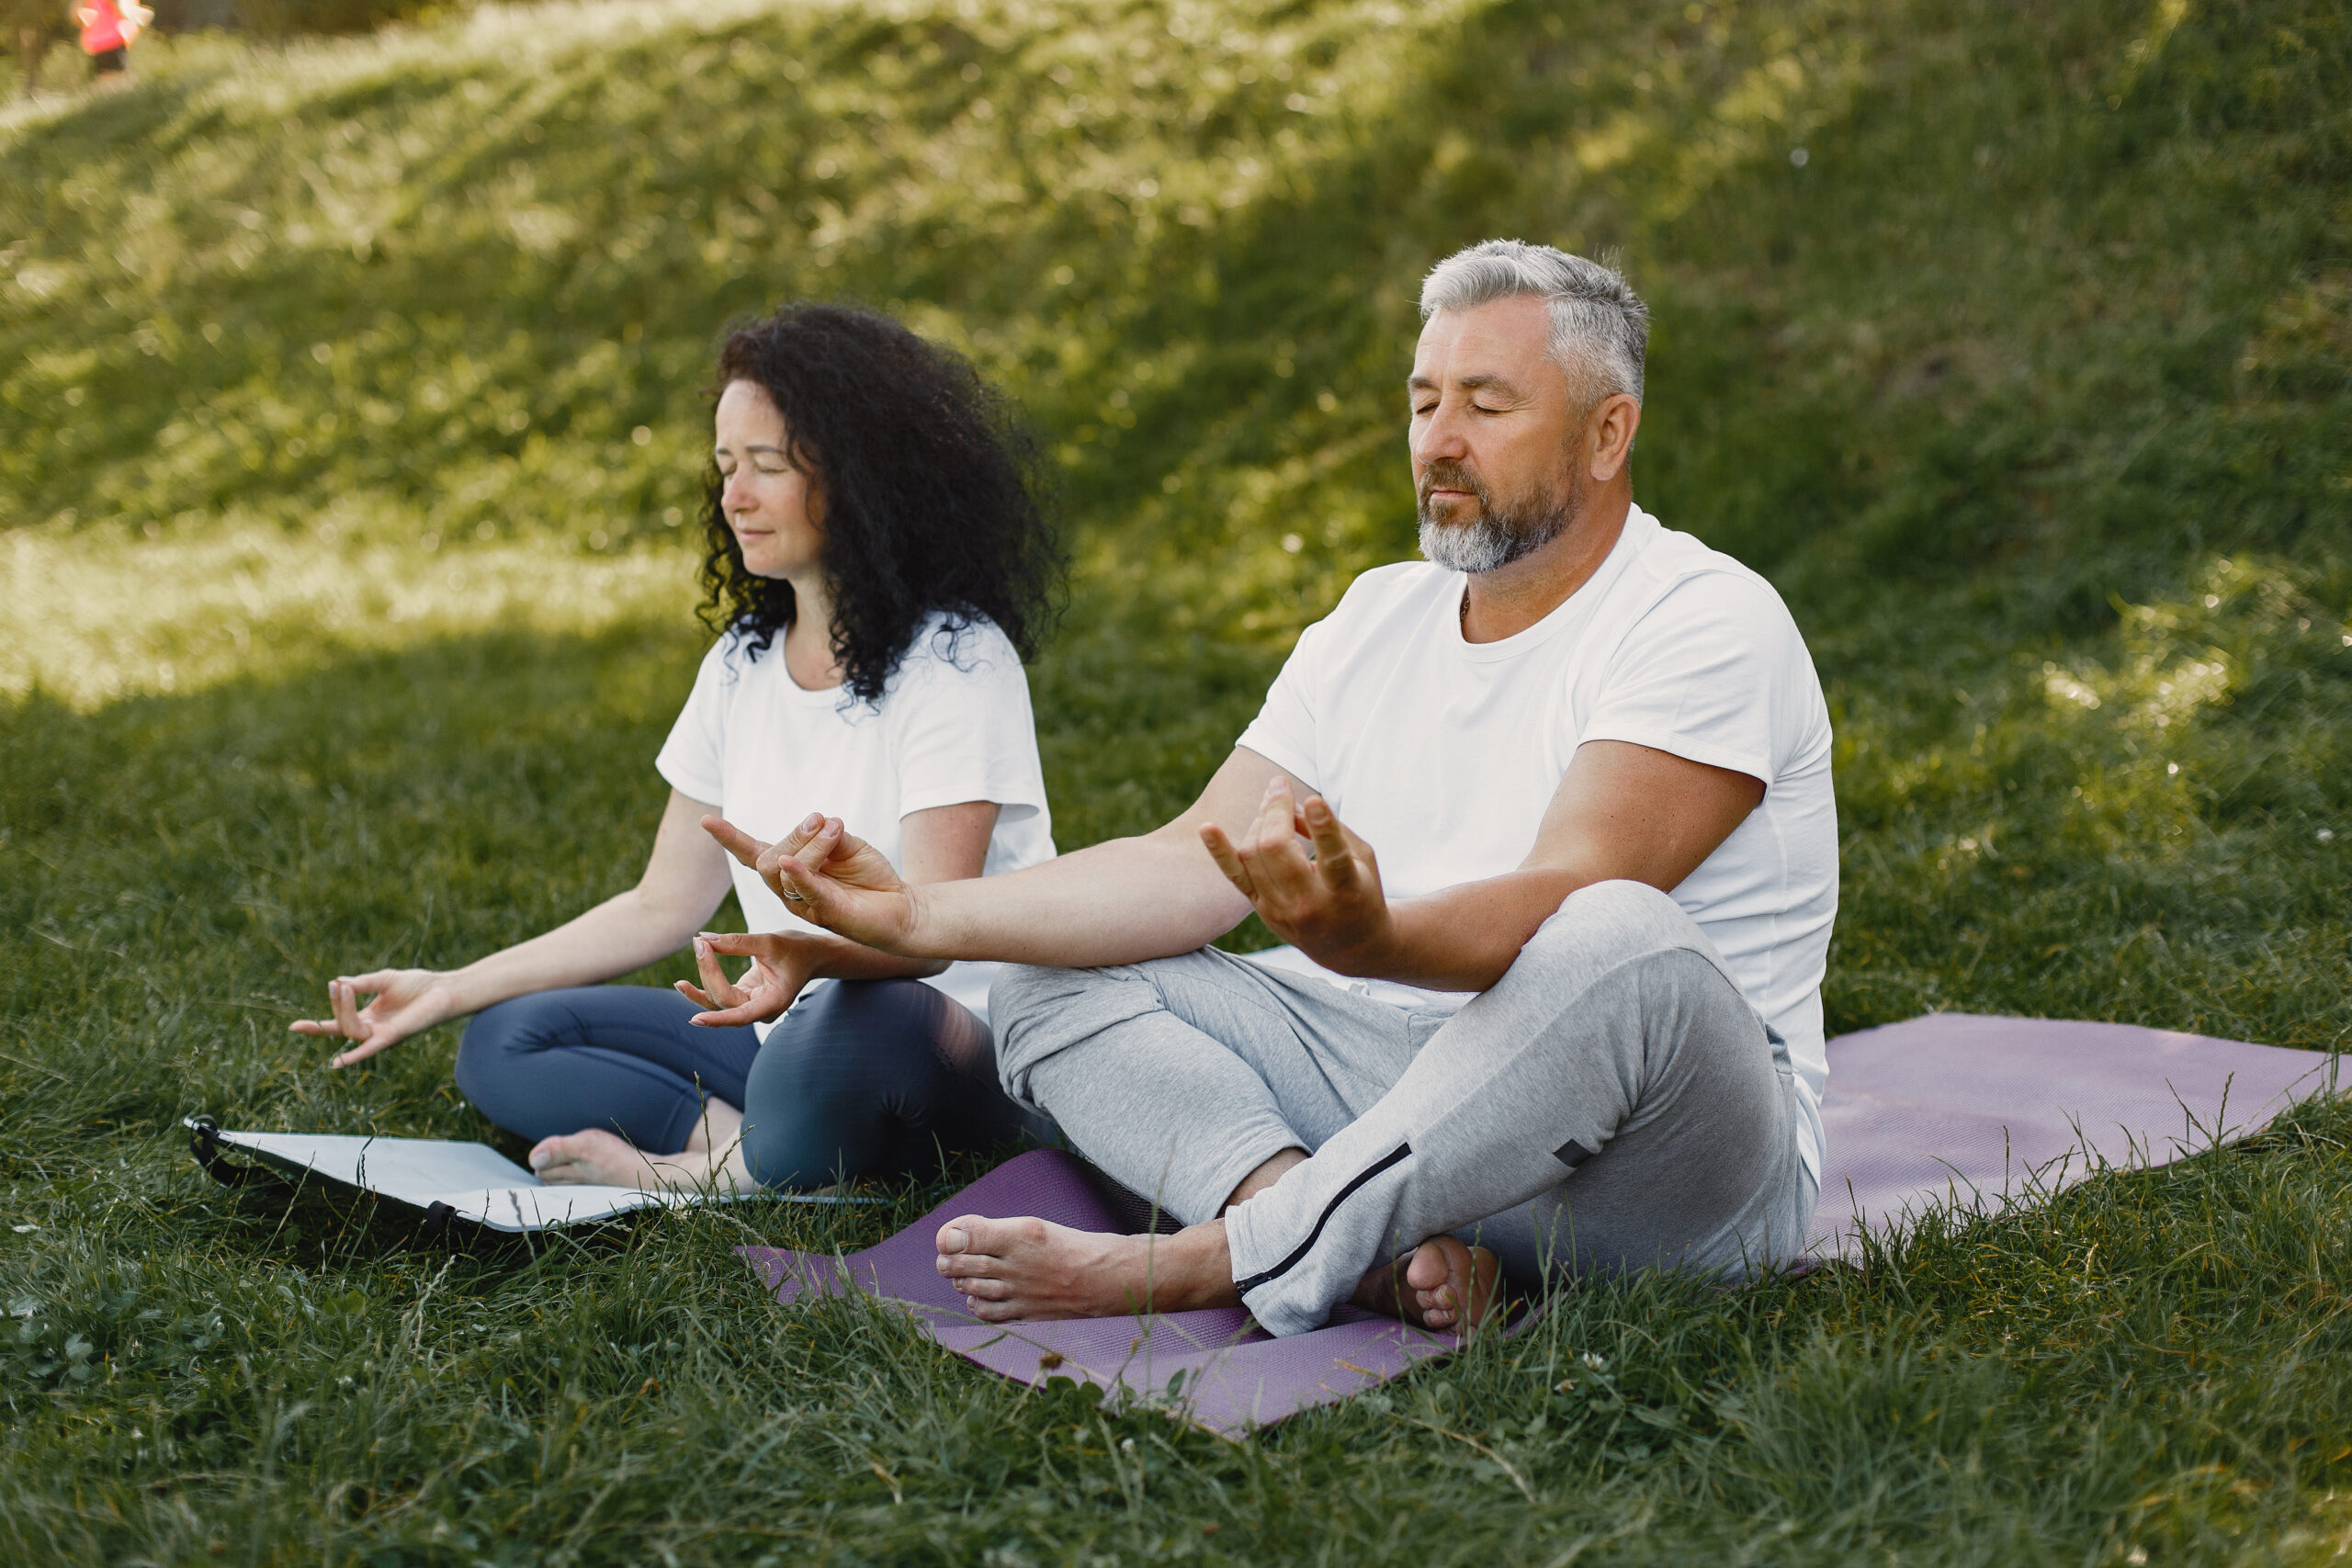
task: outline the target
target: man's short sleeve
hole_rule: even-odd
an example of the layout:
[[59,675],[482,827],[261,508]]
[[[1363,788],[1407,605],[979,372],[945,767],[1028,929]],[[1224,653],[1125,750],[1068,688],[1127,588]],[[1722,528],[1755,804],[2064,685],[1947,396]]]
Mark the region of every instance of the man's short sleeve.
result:
[[724,636],[707,651],[698,670],[693,689],[655,761],[656,771],[680,794],[721,810],[725,809],[724,751],[727,685],[736,676],[728,658],[735,638]]
[[947,649],[939,634],[927,632],[901,665],[901,675],[886,705],[895,732],[901,815],[979,800],[1001,807],[1001,821],[1018,821],[1045,810],[1046,802],[1026,680],[1017,651],[1000,630],[986,625],[965,628]]
[[1235,743],[1268,759],[1312,789],[1322,789],[1317,763],[1317,655],[1328,623],[1319,622],[1306,628],[1269,691],[1261,711]]
[[1630,742],[1750,775],[1768,786],[1801,759],[1809,715],[1804,694],[1816,689],[1803,640],[1779,595],[1759,580],[1724,570],[1694,575],[1673,587],[1633,626],[1610,660],[1579,740],[1611,739]]

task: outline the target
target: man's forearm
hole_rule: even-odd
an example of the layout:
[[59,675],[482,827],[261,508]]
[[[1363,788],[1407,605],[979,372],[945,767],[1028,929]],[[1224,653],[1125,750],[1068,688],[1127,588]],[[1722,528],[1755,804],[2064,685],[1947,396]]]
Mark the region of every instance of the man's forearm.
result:
[[994,960],[1067,967],[1089,967],[1132,963],[1193,951],[1229,930],[1250,912],[1249,901],[1226,882],[1189,829],[1102,843],[1020,872],[980,879],[927,885],[910,889],[916,916],[907,941],[896,945],[910,955],[946,959]]
[[809,978],[878,979],[906,977],[923,978],[940,974],[947,965],[947,960],[893,953],[829,933],[818,933],[800,938],[811,943],[817,955],[808,972]]
[[1455,886],[1424,897],[1391,902],[1389,932],[1377,949],[1326,964],[1350,974],[1442,991],[1484,991],[1500,979],[1535,932],[1571,893],[1597,878],[1580,872],[1556,869],[1521,869],[1495,878]]

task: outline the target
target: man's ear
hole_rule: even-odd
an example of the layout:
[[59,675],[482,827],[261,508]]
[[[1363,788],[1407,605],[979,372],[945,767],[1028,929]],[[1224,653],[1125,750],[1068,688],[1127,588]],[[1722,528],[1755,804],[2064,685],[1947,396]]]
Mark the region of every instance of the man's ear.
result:
[[1605,484],[1616,478],[1628,461],[1640,421],[1641,404],[1628,394],[1617,393],[1603,399],[1587,418],[1587,441],[1591,479]]

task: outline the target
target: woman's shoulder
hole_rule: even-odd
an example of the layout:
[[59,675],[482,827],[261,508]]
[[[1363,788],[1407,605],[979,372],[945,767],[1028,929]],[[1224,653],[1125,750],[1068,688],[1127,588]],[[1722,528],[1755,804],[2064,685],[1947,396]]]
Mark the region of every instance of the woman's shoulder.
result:
[[758,665],[768,662],[770,654],[781,658],[783,631],[766,632],[740,620],[722,627],[704,653],[700,667],[704,671],[740,675]]
[[918,629],[900,660],[892,685],[910,686],[919,682],[955,685],[976,682],[990,682],[1019,675],[1023,663],[1008,636],[985,615],[933,612]]
[[737,624],[721,629],[704,651],[696,666],[689,704],[729,705],[743,699],[760,700],[783,665],[782,637],[763,637],[755,629]]

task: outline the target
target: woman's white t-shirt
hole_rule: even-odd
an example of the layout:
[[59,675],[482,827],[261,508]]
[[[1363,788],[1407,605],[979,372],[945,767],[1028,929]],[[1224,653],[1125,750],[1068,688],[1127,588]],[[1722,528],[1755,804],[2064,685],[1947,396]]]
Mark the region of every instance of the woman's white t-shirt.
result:
[[[1498,642],[1468,643],[1459,626],[1465,576],[1419,561],[1376,569],[1359,577],[1329,617],[1306,629],[1239,742],[1315,788],[1376,852],[1385,892],[1406,898],[1513,871],[1524,859],[1577,747],[1592,739],[1623,740],[1751,775],[1767,785],[1763,801],[1671,895],[1715,945],[1749,1001],[1788,1043],[1807,1112],[1801,1140],[1805,1167],[1818,1179],[1822,1144],[1817,1108],[1827,1080],[1821,987],[1838,898],[1838,850],[1828,711],[1805,644],[1779,594],[1760,575],[1635,508],[1597,574],[1537,625]],[[1427,994],[1385,984],[1369,989],[1407,1004]]]
[[[982,874],[1019,869],[1054,858],[1050,820],[1024,671],[1008,637],[985,618],[956,630],[936,615],[918,634],[875,705],[857,701],[844,687],[804,690],[787,674],[780,637],[755,658],[740,630],[723,634],[703,659],[690,696],[656,759],[657,771],[681,795],[714,806],[740,829],[766,842],[778,840],[813,811],[839,818],[898,867],[901,865],[901,818],[925,809],[984,800],[1000,806]],[[731,863],[734,888],[750,931],[818,930],[796,915],[747,866]],[[985,1014],[986,980],[994,966],[955,965],[931,983]]]

